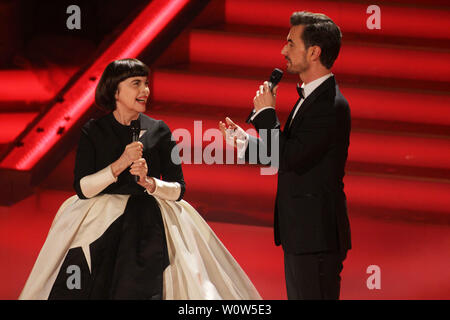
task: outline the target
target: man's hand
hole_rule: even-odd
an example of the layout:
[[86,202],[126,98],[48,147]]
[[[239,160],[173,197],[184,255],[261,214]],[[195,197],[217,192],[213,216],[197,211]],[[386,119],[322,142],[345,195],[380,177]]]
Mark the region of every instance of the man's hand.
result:
[[256,94],[253,100],[254,106],[255,111],[257,112],[261,109],[267,107],[271,107],[275,108],[276,102],[276,94],[278,87],[278,85],[273,88],[273,93],[269,88],[269,86],[267,81],[265,81],[263,85],[262,84],[257,92],[256,90]]
[[237,148],[237,142],[238,138],[241,141],[245,141],[246,137],[246,134],[244,130],[233,122],[229,117],[225,118],[226,124],[221,121],[219,123],[219,128],[224,138],[227,143],[228,144]]

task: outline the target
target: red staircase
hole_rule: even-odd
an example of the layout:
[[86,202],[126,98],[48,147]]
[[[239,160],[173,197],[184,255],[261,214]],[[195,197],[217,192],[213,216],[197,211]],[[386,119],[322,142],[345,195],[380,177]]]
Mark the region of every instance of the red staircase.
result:
[[[167,122],[173,131],[178,128],[187,128],[193,132],[193,122],[201,119],[203,132],[210,128],[217,128],[217,122],[228,115],[245,129],[250,127],[243,122],[251,108],[254,93],[274,67],[284,67],[285,61],[280,53],[289,29],[289,16],[293,11],[306,10],[328,14],[340,26],[344,36],[342,50],[333,70],[343,92],[350,104],[353,122],[345,188],[349,201],[350,215],[388,216],[397,219],[443,222],[450,223],[450,63],[450,8],[441,2],[432,3],[423,1],[390,3],[381,5],[381,30],[366,29],[366,4],[340,1],[284,1],[226,0],[224,4],[224,24],[203,28],[192,28],[180,37],[153,72],[152,86],[153,102],[148,113]],[[194,165],[183,166],[188,186],[186,198],[197,202],[207,215],[225,221],[237,219],[235,214],[228,216],[226,212],[240,212],[243,221],[271,225],[276,177],[260,176],[259,169],[246,166]],[[277,106],[280,118],[284,122],[296,98],[295,84],[299,78],[286,75],[280,85]],[[179,59],[180,46],[189,53],[184,62]]]
[[[446,0],[394,0],[381,3],[381,30],[367,30],[366,1],[212,0],[202,14],[172,44],[152,68],[152,102],[148,109],[148,115],[165,121],[174,133],[178,129],[188,129],[194,139],[194,121],[202,121],[202,134],[228,116],[245,129],[251,128],[244,122],[251,108],[254,92],[275,67],[283,67],[285,62],[280,52],[289,29],[289,16],[293,11],[306,10],[326,13],[340,26],[344,36],[342,50],[333,70],[343,93],[349,101],[352,113],[352,131],[345,184],[354,239],[354,247],[344,270],[343,298],[448,298],[448,286],[437,287],[448,278],[448,264],[442,263],[442,254],[448,246],[448,226],[450,222],[450,28],[450,6]],[[272,226],[276,176],[261,176],[259,166],[210,164],[183,164],[187,190],[185,197],[210,221],[229,222],[244,230],[244,225]],[[43,79],[53,70],[34,71],[0,70],[0,153],[16,137],[69,79],[76,69],[67,66],[67,70],[58,70],[57,83],[50,87]],[[13,232],[0,241],[5,247],[24,242],[23,248],[11,251],[30,251],[24,259],[30,268],[44,238],[51,220],[62,199],[73,193],[72,180],[75,150],[71,151],[39,187],[36,195],[12,207],[0,207],[3,213],[28,211],[15,221],[5,217],[5,230],[23,231],[23,222],[35,205],[36,215],[45,211],[47,215],[35,230],[40,235],[27,242],[24,235],[14,236]],[[296,98],[295,84],[299,78],[286,74],[280,85],[277,106],[283,124]],[[391,286],[397,285],[397,289],[389,288],[380,293],[366,291],[364,269],[372,263],[381,265]],[[242,246],[250,235],[231,233],[222,239],[239,261],[249,260],[248,252]],[[255,283],[259,289],[265,286],[268,275],[261,276],[261,262],[268,257],[251,255],[254,266],[248,269],[261,277]],[[264,297],[285,298],[284,293],[274,292],[272,287]],[[282,266],[269,273],[277,276],[276,284],[282,282]],[[193,148],[192,153],[203,151],[211,141],[202,141],[202,150]],[[264,237],[257,238],[267,240],[271,235],[270,228],[264,228]],[[54,197],[52,189],[68,190]],[[17,291],[21,285],[11,281],[11,288]],[[24,281],[28,269],[23,269],[19,278]],[[265,264],[269,267],[282,262],[277,255],[276,262]],[[180,147],[186,145],[187,141],[180,141]]]
[[[243,121],[251,108],[253,95],[259,84],[267,78],[273,67],[283,67],[285,62],[280,53],[289,27],[288,18],[294,10],[307,10],[326,13],[340,26],[344,36],[342,50],[333,70],[344,94],[350,103],[353,123],[347,170],[346,187],[351,214],[385,212],[402,219],[410,217],[426,220],[450,221],[450,93],[449,89],[450,62],[450,7],[441,1],[395,1],[381,6],[381,30],[368,30],[365,23],[367,5],[363,3],[335,1],[284,1],[226,0],[212,1],[197,20],[211,20],[210,16],[217,16],[216,24],[193,23],[191,28],[184,31],[154,66],[152,77],[152,103],[147,114],[167,122],[173,131],[179,128],[186,128],[193,134],[194,120],[202,120],[202,133],[216,126],[227,115],[245,128],[251,128]],[[219,212],[240,212],[246,222],[270,225],[276,181],[274,176],[260,176],[259,169],[241,165],[209,165],[204,164],[184,164],[184,170],[188,186],[186,197],[202,207],[207,216],[227,221]],[[58,83],[51,88],[41,79],[46,70],[40,72],[5,70],[0,72],[1,83],[8,83],[0,89],[0,122],[3,129],[0,135],[0,145],[2,149],[17,136],[37,113],[40,107],[50,100],[77,69],[69,68],[58,73]],[[285,121],[296,96],[294,86],[298,78],[286,74],[280,86],[277,107],[281,120]],[[71,175],[61,175],[62,170],[72,172],[73,151],[42,186],[71,189]],[[264,201],[259,201],[256,210],[253,203],[264,193]],[[239,215],[233,215],[233,220],[240,221]],[[29,88],[26,95],[22,92],[24,87]],[[238,206],[240,199],[245,199],[245,203]],[[210,143],[203,141],[203,149]],[[371,198],[376,194],[376,202]]]
[[39,70],[0,70],[0,124],[1,128],[0,133],[0,154],[6,149],[7,145],[13,141],[26,127],[35,117],[54,97],[57,93],[78,69],[73,67],[55,68],[57,67]]

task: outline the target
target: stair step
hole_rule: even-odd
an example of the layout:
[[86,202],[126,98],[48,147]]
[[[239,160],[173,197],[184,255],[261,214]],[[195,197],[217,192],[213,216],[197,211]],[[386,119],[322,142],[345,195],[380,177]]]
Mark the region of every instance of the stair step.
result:
[[[333,68],[334,74],[357,75],[363,79],[369,77],[393,78],[399,80],[406,79],[418,81],[434,81],[446,83],[450,77],[450,65],[446,62],[450,61],[450,51],[428,50],[422,50],[397,46],[384,46],[380,45],[344,42],[339,56]],[[256,67],[263,68],[269,66],[285,68],[286,62],[280,52],[285,43],[285,38],[276,38],[260,34],[251,35],[247,34],[239,34],[216,31],[195,29],[190,34],[190,62],[195,63],[212,63],[244,67]]]
[[[424,177],[440,179],[444,181],[450,180],[448,139],[418,137],[417,139],[412,136],[385,133],[381,132],[368,132],[360,131],[353,129],[351,136],[347,170],[364,174],[372,173],[379,174],[392,174],[413,177]],[[153,109],[147,114],[156,119],[160,119],[166,122],[179,142],[179,148],[192,146],[190,161],[192,163],[200,162],[206,165],[206,161],[202,157],[206,147],[212,143],[213,139],[202,139],[200,134],[194,134],[194,121],[202,121],[201,126],[197,124],[200,133],[205,134],[209,129],[218,127],[218,121],[224,118],[209,115],[186,117],[174,116],[173,112],[166,110],[157,110]],[[223,144],[223,163],[226,163],[227,152],[230,152],[230,147],[223,142],[221,135],[216,131],[217,137]],[[180,128],[188,131],[191,135],[189,142],[180,139]],[[246,130],[252,128],[248,124],[237,122]],[[203,149],[193,147],[201,143]],[[215,145],[210,145],[210,150]],[[51,187],[57,187],[56,183]],[[197,151],[199,156],[194,155]],[[198,143],[194,141],[202,141]]]
[[[289,28],[289,18],[294,11],[307,11],[324,13],[328,16],[340,27],[345,39],[345,33],[358,33],[362,35],[379,34],[389,36],[410,37],[419,38],[450,39],[450,9],[448,1],[429,2],[425,0],[419,1],[425,5],[418,6],[413,3],[417,2],[404,0],[399,4],[382,2],[379,6],[381,11],[381,29],[368,30],[366,21],[370,15],[365,12],[371,3],[358,3],[354,1],[317,1],[311,0],[307,1],[285,0],[275,2],[267,0],[225,0],[225,23],[230,24],[241,24]],[[426,7],[434,4],[440,7]]]
[[[78,69],[75,67],[68,66],[63,68],[54,68],[31,70],[0,70],[0,83],[3,83],[0,87],[0,105],[2,110],[5,110],[10,103],[13,107],[19,103],[24,105],[33,103],[45,103],[52,99],[55,95],[65,84],[68,80]],[[10,109],[11,112],[16,109]]]
[[[240,109],[242,113],[246,114],[250,112],[254,95],[259,86],[268,76],[258,78],[237,75],[231,76],[226,74],[227,70],[230,75],[237,69],[231,70],[224,66],[221,72],[206,74],[181,70],[158,69],[153,72],[152,87],[152,99],[156,102],[169,102],[185,105],[204,106],[206,113],[213,105],[225,112],[231,113],[235,110]],[[450,117],[441,116],[448,112],[450,104],[450,95],[441,93],[419,92],[365,87],[340,83],[340,89],[349,102],[353,119],[361,119],[404,122],[408,123],[446,126],[450,126]],[[295,81],[287,81],[283,80],[280,84],[277,100],[277,110],[287,115],[298,97],[295,87]],[[267,69],[266,74],[270,74],[271,70]]]
[[33,112],[12,112],[8,113],[0,113],[0,125],[2,129],[0,131],[0,144],[4,144],[12,142],[26,127],[36,116],[39,113]]
[[[187,185],[185,199],[190,202],[209,219],[261,225],[271,225],[273,220],[273,209],[276,190],[276,175],[260,175],[260,167],[245,165],[207,165],[183,164],[184,177]],[[389,175],[365,175],[348,172],[344,180],[349,210],[362,215],[395,219],[436,223],[450,223],[450,197],[446,196],[450,193],[450,183],[433,179],[416,179]],[[53,188],[72,191],[73,175],[72,175],[75,156],[74,149],[55,169],[40,187],[45,188]]]
[[[250,203],[256,206],[254,210],[266,213],[271,220],[276,188],[276,176],[261,176],[259,169],[241,165],[229,166],[209,165],[211,166],[184,165],[183,170],[187,186],[186,196],[199,201],[203,201],[219,207],[232,199],[236,200],[236,205]],[[450,207],[450,199],[447,195],[450,191],[450,184],[437,182],[389,178],[385,177],[354,175],[348,174],[344,179],[346,195],[350,206],[384,208],[388,210],[419,212],[432,215],[446,215],[449,219]]]
[[[375,165],[386,165],[385,171],[398,166],[415,167],[420,173],[420,168],[436,169],[441,171],[441,178],[450,179],[450,139],[446,138],[436,138],[404,135],[381,132],[367,132],[359,130],[352,130],[350,141],[348,162],[365,163]],[[203,149],[209,145],[219,148],[224,142],[221,135],[217,130],[215,133],[209,132],[215,136],[214,140],[210,138],[201,139],[210,129],[218,129],[218,122],[225,119],[212,116],[197,117],[187,116],[176,116],[171,113],[164,112],[160,113],[154,111],[149,113],[150,116],[165,121],[178,141],[180,141],[179,146],[181,148],[199,147],[200,143]],[[184,133],[179,129],[186,130],[191,134],[187,140],[178,138],[180,135],[184,137]],[[236,121],[244,130],[253,129],[251,125],[244,123],[240,123]],[[191,152],[191,161],[194,162],[194,154]],[[225,162],[225,149],[223,154]],[[216,144],[216,138],[220,141]]]
[[[403,46],[417,48],[417,49],[434,50],[438,49],[445,50],[450,50],[450,42],[442,39],[415,37],[412,35],[407,36],[409,37],[385,34],[377,32],[373,33],[373,32],[363,34],[359,33],[346,32],[343,36],[344,42],[353,43],[362,42],[368,44],[377,44]],[[211,26],[207,28],[208,30],[225,32],[229,33],[246,34],[262,34],[280,39],[284,39],[287,37],[289,30],[289,24],[282,27],[261,25],[237,24],[223,24],[221,25]]]

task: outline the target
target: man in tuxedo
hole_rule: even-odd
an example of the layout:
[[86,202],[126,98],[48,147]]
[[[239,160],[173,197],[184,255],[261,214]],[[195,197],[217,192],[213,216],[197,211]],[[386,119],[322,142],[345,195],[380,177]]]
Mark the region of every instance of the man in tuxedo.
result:
[[[285,275],[288,299],[339,299],[340,287],[340,275],[347,252],[351,248],[350,231],[343,180],[345,163],[347,159],[351,124],[349,105],[337,86],[335,78],[331,72],[331,68],[339,53],[341,42],[341,32],[337,25],[325,15],[306,12],[294,12],[290,19],[291,26],[286,43],[281,52],[287,61],[287,72],[299,75],[302,85],[297,87],[299,98],[295,104],[282,130],[276,111],[276,96],[277,86],[271,90],[266,82],[260,86],[254,98],[254,110],[250,121],[260,133],[260,138],[250,136],[228,118],[225,123],[220,122],[219,127],[226,139],[234,138],[238,153],[242,155],[245,147],[245,159],[249,161],[250,151],[260,148],[271,151],[271,145],[277,138],[279,145],[278,157],[279,162],[277,191],[275,204],[274,231],[276,245],[282,245],[284,253]],[[261,130],[268,130],[268,134],[261,134]]]

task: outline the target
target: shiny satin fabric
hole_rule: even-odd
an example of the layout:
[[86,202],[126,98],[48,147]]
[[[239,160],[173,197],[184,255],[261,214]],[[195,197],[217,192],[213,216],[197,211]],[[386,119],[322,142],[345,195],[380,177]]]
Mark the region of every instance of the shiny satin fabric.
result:
[[[178,202],[159,199],[155,197],[163,219],[169,256],[170,264],[163,272],[163,299],[251,299],[262,299],[246,274],[196,210],[184,200]],[[75,195],[66,200],[59,209],[50,229],[48,235],[19,299],[28,300],[39,300],[48,299],[50,292],[67,253],[72,248],[81,247],[91,269],[89,245],[101,236],[110,225],[122,215],[129,199],[130,195],[105,194],[90,199],[82,200]]]

